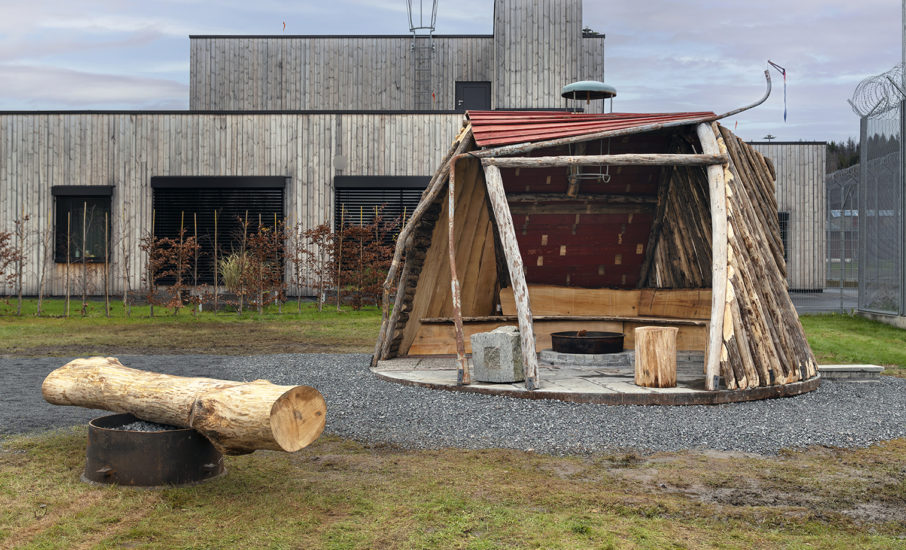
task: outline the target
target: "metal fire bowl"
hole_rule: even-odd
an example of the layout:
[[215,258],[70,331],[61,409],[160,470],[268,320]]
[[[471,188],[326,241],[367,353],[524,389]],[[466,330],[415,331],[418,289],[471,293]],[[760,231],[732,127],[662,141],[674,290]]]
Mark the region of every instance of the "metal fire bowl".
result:
[[623,333],[592,331],[586,331],[584,335],[579,336],[577,331],[565,331],[551,334],[553,351],[560,353],[581,354],[597,354],[618,353],[623,351]]
[[193,484],[225,474],[223,455],[204,437],[192,428],[151,432],[128,431],[117,428],[137,420],[132,414],[115,414],[92,419],[89,424],[86,468],[82,476],[82,481],[98,483],[142,487]]

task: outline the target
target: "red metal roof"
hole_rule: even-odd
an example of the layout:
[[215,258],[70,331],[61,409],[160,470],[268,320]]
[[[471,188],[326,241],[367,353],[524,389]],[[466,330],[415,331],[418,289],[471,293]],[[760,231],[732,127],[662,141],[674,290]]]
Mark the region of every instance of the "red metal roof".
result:
[[471,120],[473,134],[478,145],[482,147],[541,141],[600,132],[610,130],[618,130],[657,124],[686,121],[691,124],[716,115],[710,112],[653,113],[620,113],[598,114],[572,113],[561,111],[467,111],[467,117]]

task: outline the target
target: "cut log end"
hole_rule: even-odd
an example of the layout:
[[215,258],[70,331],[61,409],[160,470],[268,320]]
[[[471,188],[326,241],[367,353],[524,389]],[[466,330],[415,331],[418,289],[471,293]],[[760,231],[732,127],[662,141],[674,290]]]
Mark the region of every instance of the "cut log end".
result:
[[279,397],[274,403],[271,409],[270,424],[274,440],[284,451],[295,452],[307,446],[318,438],[324,430],[326,419],[326,403],[322,395],[317,389],[307,386],[296,386]]

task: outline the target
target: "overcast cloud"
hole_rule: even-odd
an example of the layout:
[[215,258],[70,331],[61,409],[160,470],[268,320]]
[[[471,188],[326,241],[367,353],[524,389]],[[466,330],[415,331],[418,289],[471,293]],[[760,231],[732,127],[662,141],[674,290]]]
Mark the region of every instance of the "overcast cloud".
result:
[[[665,1],[584,1],[584,25],[606,35],[605,79],[619,90],[613,107],[619,111],[729,110],[760,98],[764,88],[763,71],[769,58],[788,69],[788,122],[783,122],[783,93],[781,76],[772,71],[775,92],[765,105],[724,122],[745,139],[759,139],[769,133],[783,140],[839,140],[858,135],[858,120],[846,102],[861,79],[886,70],[900,62],[901,19],[900,2],[869,0],[855,2],[839,0],[762,0],[755,2],[705,0]],[[404,0],[298,0],[290,3],[284,0],[149,0],[142,2],[118,0],[44,0],[20,2],[0,0],[0,110],[62,109],[186,109],[188,105],[189,34],[282,34],[284,20],[287,34],[404,34],[408,30]],[[492,0],[440,0],[437,33],[492,33]]]

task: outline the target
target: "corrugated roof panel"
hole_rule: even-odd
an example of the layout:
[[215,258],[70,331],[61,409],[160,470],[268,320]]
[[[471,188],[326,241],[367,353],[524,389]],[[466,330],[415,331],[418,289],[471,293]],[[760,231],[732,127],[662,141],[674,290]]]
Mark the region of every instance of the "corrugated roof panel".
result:
[[482,147],[541,141],[566,137],[576,136],[610,130],[618,130],[663,123],[687,121],[691,124],[716,116],[710,112],[652,113],[618,113],[600,114],[572,113],[560,111],[467,111],[467,117],[471,120],[473,134],[478,145]]

